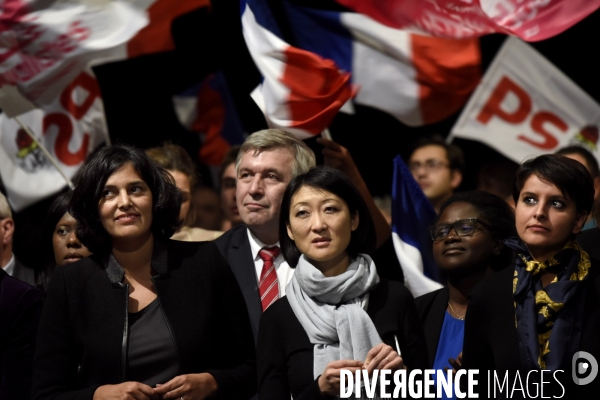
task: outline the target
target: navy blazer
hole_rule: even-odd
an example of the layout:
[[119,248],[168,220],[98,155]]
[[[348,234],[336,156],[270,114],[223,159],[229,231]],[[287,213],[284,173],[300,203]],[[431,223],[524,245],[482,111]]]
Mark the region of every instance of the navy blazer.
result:
[[36,336],[42,304],[42,295],[38,290],[23,282],[7,274],[4,270],[0,268],[0,399],[30,399],[32,371]]

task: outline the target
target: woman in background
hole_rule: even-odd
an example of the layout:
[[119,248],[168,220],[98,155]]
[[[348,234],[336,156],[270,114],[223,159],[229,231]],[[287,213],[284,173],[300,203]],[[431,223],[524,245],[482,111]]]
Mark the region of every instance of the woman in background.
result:
[[191,226],[196,219],[194,207],[192,205],[192,196],[198,185],[198,177],[194,163],[184,148],[180,146],[170,143],[166,143],[161,146],[146,150],[147,155],[171,175],[182,194],[182,202],[179,217],[182,222],[182,226],[175,233],[171,238],[175,240],[188,241],[200,241],[213,240],[221,236],[223,232],[205,229]]
[[426,346],[423,339],[423,333],[411,294],[402,284],[380,279],[371,258],[366,254],[375,247],[374,227],[368,209],[357,190],[342,172],[328,167],[317,167],[289,182],[282,202],[279,231],[282,254],[290,266],[295,266],[295,273],[286,290],[286,295],[267,309],[261,320],[257,344],[259,387],[259,399],[286,399],[291,394],[294,399],[311,399],[332,398],[340,394],[340,369],[355,371],[364,367],[370,372],[376,369],[425,368],[427,364]]
[[45,292],[52,272],[56,266],[61,266],[78,261],[84,257],[88,257],[92,253],[81,242],[77,237],[75,230],[76,228],[76,221],[68,211],[68,207],[71,196],[71,191],[58,196],[51,205],[46,216],[42,230],[42,236],[43,252],[45,257],[43,269],[38,276],[37,283],[38,288]]

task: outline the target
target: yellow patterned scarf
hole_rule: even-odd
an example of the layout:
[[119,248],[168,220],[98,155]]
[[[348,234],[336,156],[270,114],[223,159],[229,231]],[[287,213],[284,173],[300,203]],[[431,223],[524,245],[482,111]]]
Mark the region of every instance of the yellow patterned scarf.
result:
[[[575,240],[571,240],[556,254],[544,262],[534,261],[525,245],[520,240],[508,239],[506,244],[517,251],[518,257],[515,263],[513,286],[515,313],[515,323],[520,336],[521,354],[526,367],[533,367],[553,370],[558,369],[572,346],[579,343],[579,338],[569,337],[579,330],[572,329],[572,324],[581,324],[580,307],[565,307],[574,298],[578,296],[580,287],[579,283],[587,277],[590,266],[589,256]],[[540,277],[544,271],[554,272],[556,276],[544,289]]]

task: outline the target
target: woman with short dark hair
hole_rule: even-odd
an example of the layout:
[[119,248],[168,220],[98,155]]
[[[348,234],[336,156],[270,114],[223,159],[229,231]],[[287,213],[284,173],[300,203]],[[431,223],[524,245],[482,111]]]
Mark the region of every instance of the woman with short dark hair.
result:
[[367,253],[374,248],[375,240],[373,224],[366,205],[355,187],[340,171],[327,167],[317,167],[291,180],[283,197],[279,228],[282,253],[290,266],[295,266],[294,276],[286,289],[286,296],[272,304],[262,316],[257,345],[260,399],[286,399],[291,395],[296,399],[316,399],[333,397],[340,394],[340,369],[355,371],[364,367],[371,373],[375,369],[425,368],[427,355],[422,330],[410,292],[400,283],[379,279],[373,262]]
[[220,397],[230,399],[249,398],[255,391],[255,355],[248,315],[240,290],[228,265],[212,242],[190,243],[167,240],[178,227],[181,195],[169,174],[154,163],[140,150],[123,145],[99,149],[81,168],[74,179],[75,187],[69,209],[78,222],[77,235],[95,254],[78,262],[54,270],[41,320],[36,353],[33,393],[35,399],[89,398],[98,399],[166,399]]
[[[543,155],[524,163],[518,170],[514,185],[515,214],[517,238],[505,240],[505,244],[514,251],[513,265],[487,278],[473,291],[466,317],[463,363],[464,368],[480,370],[480,393],[487,393],[487,370],[493,370],[502,380],[508,371],[509,388],[520,378],[522,387],[530,394],[544,386],[544,395],[571,398],[599,392],[600,380],[585,386],[574,384],[573,378],[578,372],[574,358],[579,351],[586,351],[596,358],[600,357],[600,342],[597,335],[600,330],[600,273],[595,259],[591,259],[576,241],[575,235],[580,232],[592,207],[594,190],[591,176],[580,163],[560,155]],[[543,370],[552,372],[541,375]]]

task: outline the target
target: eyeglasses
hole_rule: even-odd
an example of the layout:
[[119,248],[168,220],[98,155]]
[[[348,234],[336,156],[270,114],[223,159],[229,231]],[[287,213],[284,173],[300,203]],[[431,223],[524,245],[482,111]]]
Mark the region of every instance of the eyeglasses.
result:
[[449,166],[449,164],[440,160],[436,159],[427,159],[424,163],[418,162],[412,162],[409,164],[409,168],[412,173],[417,172],[420,168],[424,168],[426,172],[436,171]]
[[474,233],[476,224],[479,223],[485,227],[489,229],[489,225],[481,221],[476,218],[465,219],[459,220],[451,224],[440,224],[430,227],[429,230],[431,237],[433,241],[441,241],[447,238],[453,228],[459,237],[468,236],[472,235]]

